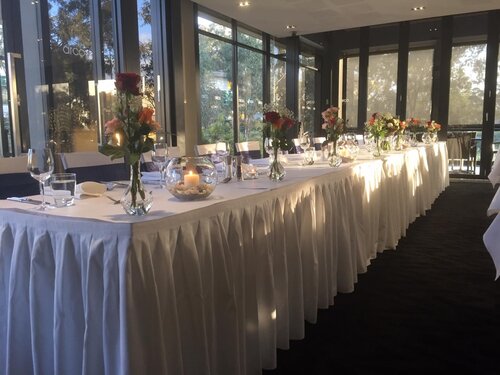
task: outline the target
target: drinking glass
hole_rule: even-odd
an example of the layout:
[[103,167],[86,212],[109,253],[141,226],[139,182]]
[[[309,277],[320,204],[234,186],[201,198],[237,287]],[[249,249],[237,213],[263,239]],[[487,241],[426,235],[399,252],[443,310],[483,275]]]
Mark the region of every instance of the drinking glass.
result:
[[270,137],[266,138],[265,137],[264,144],[264,148],[267,153],[270,157],[273,157],[273,142],[272,138],[268,138]]
[[50,177],[54,170],[54,159],[50,148],[31,148],[28,150],[27,169],[31,173],[31,177],[39,181],[40,187],[40,191],[42,198],[42,205],[37,209],[41,210],[45,210],[47,206],[45,200],[45,183]]
[[299,144],[304,153],[311,144],[311,139],[308,133],[305,133],[299,136]]
[[154,164],[158,169],[160,173],[160,189],[165,189],[165,173],[166,167],[168,160],[168,148],[166,142],[158,142],[154,144],[151,156],[152,160]]

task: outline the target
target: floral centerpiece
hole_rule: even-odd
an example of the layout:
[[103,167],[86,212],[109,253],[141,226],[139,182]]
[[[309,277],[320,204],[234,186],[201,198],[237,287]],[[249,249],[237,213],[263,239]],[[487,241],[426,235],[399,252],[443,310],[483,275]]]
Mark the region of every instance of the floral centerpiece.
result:
[[430,133],[435,133],[441,129],[441,125],[433,120],[429,121],[428,121],[425,127],[426,131]]
[[337,156],[337,142],[340,136],[344,133],[345,129],[345,121],[338,116],[339,109],[333,106],[328,108],[322,112],[322,117],[324,121],[322,125],[322,129],[326,131],[326,143],[333,143],[333,156]]
[[412,133],[417,133],[425,131],[425,125],[421,119],[415,118],[412,117],[412,118],[406,120],[406,124],[408,131],[410,131]]
[[422,137],[423,142],[428,144],[436,142],[437,138],[437,132],[441,129],[441,125],[437,123],[433,120],[426,122],[425,128],[426,132]]
[[370,134],[376,144],[376,149],[374,153],[375,156],[381,156],[381,141],[386,137],[399,133],[401,130],[400,120],[392,115],[391,113],[383,113],[375,112],[371,117],[365,125],[365,131]]
[[160,125],[153,119],[154,109],[147,107],[143,107],[142,94],[139,88],[140,76],[134,73],[117,73],[115,81],[115,85],[117,97],[117,102],[115,108],[114,118],[105,124],[105,135],[109,141],[99,151],[105,155],[110,156],[112,160],[123,157],[130,166],[131,177],[129,186],[121,200],[122,205],[127,213],[133,215],[145,215],[152,206],[152,196],[146,192],[140,178],[140,160],[141,154],[153,150],[154,141],[150,135],[160,129]]
[[287,130],[291,128],[295,123],[293,112],[286,108],[274,105],[266,104],[264,107],[264,124],[263,131],[265,139],[265,145],[266,151],[270,154],[271,158],[270,166],[268,175],[271,180],[280,181],[284,178],[285,174],[284,168],[281,163],[278,157],[279,150],[289,150],[292,144],[286,135]]

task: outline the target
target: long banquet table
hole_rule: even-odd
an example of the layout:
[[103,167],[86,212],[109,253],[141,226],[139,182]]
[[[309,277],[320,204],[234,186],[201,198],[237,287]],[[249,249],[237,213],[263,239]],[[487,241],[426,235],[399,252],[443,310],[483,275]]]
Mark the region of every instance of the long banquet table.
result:
[[[449,183],[446,142],[388,154],[382,158],[361,160],[334,168],[319,164],[310,167],[288,166],[285,182],[273,183],[264,178],[220,185],[208,200],[196,202],[180,202],[154,187],[154,209],[144,218],[127,217],[120,206],[103,197],[78,200],[75,206],[41,212],[19,202],[0,201],[0,372],[7,375],[50,374],[260,374],[262,368],[273,368],[276,364],[276,348],[288,348],[290,339],[304,338],[304,320],[315,323],[318,309],[332,306],[337,292],[353,292],[358,273],[366,272],[371,259],[384,249],[395,248],[410,223],[425,212]],[[111,191],[110,195],[120,196],[120,191]]]

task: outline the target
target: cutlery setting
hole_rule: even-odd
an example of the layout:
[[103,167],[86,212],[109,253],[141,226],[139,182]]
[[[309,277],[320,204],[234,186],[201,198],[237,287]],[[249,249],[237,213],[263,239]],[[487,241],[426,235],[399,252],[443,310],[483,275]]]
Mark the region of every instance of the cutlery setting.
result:
[[41,205],[42,203],[42,201],[34,199],[27,197],[8,197],[7,200],[14,201],[18,202],[31,204],[36,205]]

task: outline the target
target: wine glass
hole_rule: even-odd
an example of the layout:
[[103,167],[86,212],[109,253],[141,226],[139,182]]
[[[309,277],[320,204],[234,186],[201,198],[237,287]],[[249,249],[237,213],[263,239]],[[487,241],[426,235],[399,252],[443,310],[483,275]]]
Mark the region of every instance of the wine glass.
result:
[[33,178],[39,181],[40,187],[40,191],[42,198],[42,205],[37,209],[41,210],[45,210],[47,206],[45,200],[45,193],[44,191],[45,183],[50,177],[54,170],[54,159],[50,148],[31,148],[28,150],[27,169]]
[[160,189],[165,189],[165,173],[166,167],[168,160],[168,148],[166,142],[158,142],[154,144],[151,156],[152,160],[154,164],[158,169],[160,173]]
[[267,153],[270,157],[273,157],[273,139],[269,137],[266,137],[264,141],[264,148]]
[[310,147],[311,141],[311,139],[308,133],[307,132],[302,134],[299,137],[299,145],[303,152],[305,152],[308,147]]

